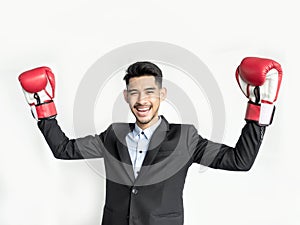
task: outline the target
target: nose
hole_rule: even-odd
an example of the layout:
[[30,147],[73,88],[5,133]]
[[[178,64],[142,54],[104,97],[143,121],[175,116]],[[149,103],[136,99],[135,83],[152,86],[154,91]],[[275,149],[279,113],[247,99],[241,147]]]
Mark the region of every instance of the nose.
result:
[[141,92],[140,92],[138,96],[138,100],[137,98],[138,103],[142,103],[145,102],[147,97],[145,93]]

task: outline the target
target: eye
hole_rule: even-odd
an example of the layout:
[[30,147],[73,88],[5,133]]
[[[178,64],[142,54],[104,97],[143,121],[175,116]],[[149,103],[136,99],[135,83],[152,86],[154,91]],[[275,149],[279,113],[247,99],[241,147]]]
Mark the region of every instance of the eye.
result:
[[137,94],[137,92],[135,91],[131,91],[133,92],[130,92],[131,97],[132,96]]
[[153,94],[155,92],[153,90],[149,90],[145,93],[149,94]]

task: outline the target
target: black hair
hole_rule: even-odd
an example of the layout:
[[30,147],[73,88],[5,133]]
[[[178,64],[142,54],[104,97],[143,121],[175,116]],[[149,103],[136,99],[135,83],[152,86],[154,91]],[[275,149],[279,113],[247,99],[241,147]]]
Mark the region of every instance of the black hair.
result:
[[158,66],[151,62],[145,61],[139,61],[141,62],[136,62],[132,64],[127,68],[126,73],[126,74],[123,79],[126,83],[127,86],[129,83],[130,78],[143,76],[144,75],[150,75],[155,77],[155,80],[159,87],[160,89],[162,86],[162,72],[160,68]]

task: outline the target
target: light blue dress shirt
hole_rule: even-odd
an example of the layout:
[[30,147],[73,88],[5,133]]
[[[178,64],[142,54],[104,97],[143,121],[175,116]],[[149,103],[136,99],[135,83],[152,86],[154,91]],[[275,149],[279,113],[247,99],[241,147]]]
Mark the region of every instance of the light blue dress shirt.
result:
[[150,140],[153,133],[160,124],[161,123],[161,119],[159,116],[159,119],[156,123],[144,130],[142,130],[136,123],[134,129],[129,133],[128,133],[126,137],[126,141],[134,172],[135,178],[137,177],[147,152]]

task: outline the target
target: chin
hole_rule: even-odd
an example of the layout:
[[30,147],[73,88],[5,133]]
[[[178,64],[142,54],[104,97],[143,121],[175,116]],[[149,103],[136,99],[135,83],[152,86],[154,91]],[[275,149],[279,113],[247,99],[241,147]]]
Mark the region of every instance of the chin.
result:
[[151,124],[154,119],[155,119],[155,115],[151,115],[150,117],[150,115],[146,117],[141,117],[135,116],[138,123],[145,125],[150,124]]
[[138,122],[142,124],[147,124],[151,122],[153,120],[151,119],[141,119],[143,120],[139,119],[138,118]]
[[154,118],[150,116],[144,117],[142,117],[135,115],[137,121],[142,124],[146,124],[150,122],[152,122],[150,121]]

